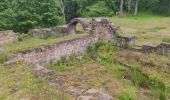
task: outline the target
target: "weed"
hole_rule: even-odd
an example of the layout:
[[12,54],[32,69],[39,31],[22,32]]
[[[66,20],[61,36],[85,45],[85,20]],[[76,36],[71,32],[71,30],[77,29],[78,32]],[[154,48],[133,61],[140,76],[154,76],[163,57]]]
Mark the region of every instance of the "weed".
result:
[[30,34],[25,34],[23,33],[18,36],[18,41],[23,41],[28,39],[32,37],[32,35]]
[[1,55],[0,53],[0,63],[3,63],[8,60],[8,56],[6,54],[2,53]]
[[130,93],[126,91],[125,91],[121,93],[119,97],[119,100],[134,100],[134,96]]
[[163,42],[165,42],[170,43],[170,38],[166,37],[167,38],[163,38],[162,41]]

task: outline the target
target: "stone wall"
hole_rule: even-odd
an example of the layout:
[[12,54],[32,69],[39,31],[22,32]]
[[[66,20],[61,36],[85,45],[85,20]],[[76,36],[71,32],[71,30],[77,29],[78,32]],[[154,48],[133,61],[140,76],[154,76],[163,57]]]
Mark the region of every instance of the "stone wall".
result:
[[40,48],[36,48],[28,50],[21,52],[16,53],[14,56],[15,60],[19,59],[23,59],[27,62],[36,64],[37,63],[45,63],[51,61],[56,61],[60,59],[61,57],[66,56],[74,55],[79,56],[84,54],[86,50],[89,45],[89,44],[94,43],[97,41],[97,37],[96,37],[93,35],[88,35],[90,36],[86,36],[81,38],[76,39],[68,40],[62,42],[58,42],[52,45],[44,46]]
[[[64,56],[77,55],[75,56],[83,55],[90,43],[91,44],[97,42],[97,40],[101,39],[104,40],[109,40],[114,38],[116,33],[115,29],[110,21],[106,19],[101,19],[100,21],[96,20],[93,20],[91,24],[91,28],[88,36],[81,38],[76,39],[68,40],[62,42],[58,42],[54,44],[28,50],[14,54],[14,57],[13,57],[15,61],[18,59],[23,59],[30,63],[45,63],[51,61],[56,61],[60,59]],[[67,35],[68,33],[66,29],[68,28],[65,26],[60,26],[55,29],[56,28],[46,29],[42,29],[36,30],[38,29],[30,30],[30,33],[33,33],[33,36],[36,37],[42,37],[43,35],[43,33],[47,33],[53,35],[64,33],[63,35]]]
[[59,26],[51,28],[47,28],[37,29],[33,29],[29,30],[29,34],[30,33],[35,37],[41,38],[48,34],[48,35],[53,36],[60,36],[67,35],[67,25],[61,25],[63,26]]
[[11,42],[17,40],[17,37],[18,33],[16,33],[11,30],[6,30],[8,31],[0,31],[0,45],[4,44],[5,43]]
[[110,19],[105,19],[97,18],[96,19],[92,19],[92,21],[90,22],[92,34],[97,34],[100,40],[110,40],[114,38],[115,37],[117,28],[113,26],[112,21],[108,20]]
[[136,48],[131,48],[137,51],[141,51],[146,53],[150,53],[154,52],[159,54],[164,55],[170,56],[170,43],[161,43],[161,44],[153,46],[149,45],[145,45],[139,46],[139,48],[134,47]]

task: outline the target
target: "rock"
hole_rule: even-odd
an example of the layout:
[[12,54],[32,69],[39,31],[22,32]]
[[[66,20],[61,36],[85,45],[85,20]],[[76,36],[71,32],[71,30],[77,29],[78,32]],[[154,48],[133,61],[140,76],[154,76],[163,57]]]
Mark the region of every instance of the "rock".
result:
[[86,89],[83,89],[76,87],[71,86],[67,88],[66,91],[67,92],[72,95],[77,96],[78,96],[82,95],[85,90]]
[[60,79],[56,80],[54,80],[49,82],[49,85],[52,86],[56,85],[60,85],[64,84],[65,81]]
[[95,98],[91,96],[80,96],[76,99],[79,100],[95,100]]
[[96,99],[94,100],[113,100],[113,97],[108,94],[106,94],[103,90],[99,89],[92,89],[94,88],[87,90],[84,94],[84,95],[91,96],[95,97]]
[[16,60],[15,59],[13,60],[13,59],[6,62],[4,62],[4,65],[11,65],[16,63]]
[[35,72],[36,71],[39,71],[44,69],[44,67],[38,64],[34,67]]
[[41,78],[47,78],[55,74],[52,70],[44,69],[45,70],[41,70],[36,73],[36,77]]

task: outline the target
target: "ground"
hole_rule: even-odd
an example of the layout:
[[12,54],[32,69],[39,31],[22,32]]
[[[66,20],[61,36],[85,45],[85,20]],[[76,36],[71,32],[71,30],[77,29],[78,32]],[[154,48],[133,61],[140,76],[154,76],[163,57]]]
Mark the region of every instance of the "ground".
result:
[[[69,60],[65,58],[58,62],[51,62],[44,65],[47,68],[54,71],[55,75],[47,78],[40,78],[36,77],[36,72],[29,69],[30,65],[24,64],[20,62],[14,65],[6,66],[0,63],[0,100],[12,100],[10,99],[17,100],[62,100],[63,97],[66,100],[75,100],[75,96],[69,94],[62,89],[67,88],[71,86],[86,89],[94,88],[98,89],[102,88],[103,89],[116,100],[165,100],[170,99],[170,57],[166,56],[162,56],[157,54],[146,54],[129,50],[117,48],[112,46],[111,42],[99,42],[96,44],[100,47],[96,49],[95,45],[88,47],[90,48],[85,56],[81,60],[73,56]],[[145,44],[158,44],[163,41],[164,42],[169,42],[170,38],[170,18],[160,16],[143,14],[135,17],[123,17],[125,18],[112,17],[113,23],[116,25],[120,26],[121,30],[127,35],[134,35],[138,37],[137,42],[138,45]],[[7,54],[14,52],[31,48],[37,47],[48,44],[63,40],[62,38],[48,39],[46,40],[42,39],[38,39],[30,38],[20,42],[16,42],[5,45],[3,47],[6,51]],[[63,39],[75,38],[70,36]],[[62,84],[57,83],[61,80]],[[83,36],[81,35],[75,36],[77,37]]]

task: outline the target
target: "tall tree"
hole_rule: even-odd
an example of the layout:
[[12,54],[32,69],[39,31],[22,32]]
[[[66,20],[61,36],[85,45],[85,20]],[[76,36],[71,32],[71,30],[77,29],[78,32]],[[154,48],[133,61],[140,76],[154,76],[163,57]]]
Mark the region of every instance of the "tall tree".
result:
[[131,0],[128,0],[128,12],[131,12]]
[[134,15],[136,16],[138,12],[138,4],[139,0],[136,0],[135,6],[135,10]]
[[64,22],[65,23],[66,22],[65,13],[65,7],[64,0],[59,0],[59,6],[63,16]]
[[120,0],[120,16],[123,16],[123,10],[124,0]]

